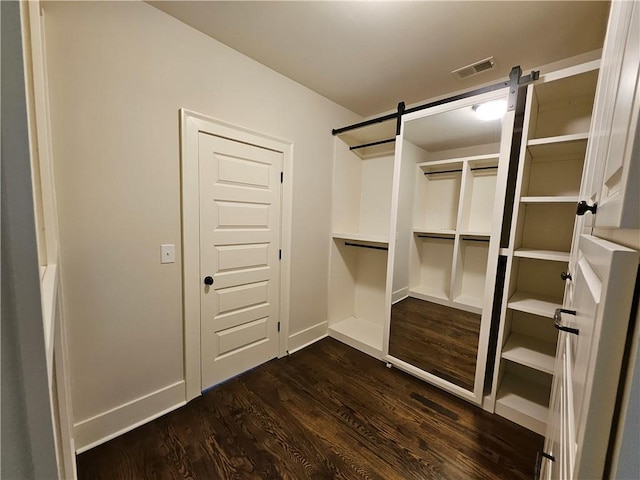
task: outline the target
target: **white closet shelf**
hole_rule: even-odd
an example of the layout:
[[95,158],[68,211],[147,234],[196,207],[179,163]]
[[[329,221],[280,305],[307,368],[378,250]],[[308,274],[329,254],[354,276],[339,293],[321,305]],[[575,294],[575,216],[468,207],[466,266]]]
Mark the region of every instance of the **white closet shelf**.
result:
[[333,324],[328,327],[329,336],[338,340],[350,346],[366,353],[376,358],[382,359],[383,337],[383,326],[363,318],[353,316]]
[[550,394],[550,388],[529,380],[507,372],[503,378],[496,397],[495,413],[530,429],[541,435],[545,434]]
[[[530,147],[534,147],[546,145],[550,146],[555,145],[568,144],[564,146],[570,149],[574,149],[580,144],[572,145],[567,145],[574,142],[586,142],[588,138],[588,132],[581,132],[579,133],[571,134],[549,137],[529,139],[526,146]],[[554,149],[554,153],[558,153]]]
[[459,232],[460,236],[465,237],[485,237],[487,238],[491,236],[491,233],[489,232],[468,231],[467,231],[463,231]]
[[338,239],[369,242],[385,244],[389,244],[389,237],[384,235],[380,235],[360,233],[338,233],[334,232],[332,235],[333,239]]
[[414,228],[413,231],[414,234],[438,235],[447,235],[452,236],[452,240],[456,232],[456,230],[444,229],[434,229],[418,228]]
[[516,257],[536,259],[553,261],[564,262],[569,262],[569,252],[548,250],[533,249],[527,248],[520,248],[514,251],[514,256]]
[[502,357],[513,362],[553,375],[555,360],[555,355],[556,347],[555,343],[542,340],[526,335],[512,332],[509,336],[502,350]]
[[555,298],[522,291],[517,291],[510,298],[507,305],[510,309],[545,317],[553,319],[556,308],[561,308],[561,300],[555,299]]
[[[448,300],[448,294],[445,290],[435,288],[425,285],[419,285],[410,289],[410,294],[416,294],[422,297],[432,297],[443,300]],[[428,298],[423,298],[424,300],[428,300]]]
[[[534,159],[551,159],[573,157],[579,156],[584,157],[586,152],[587,138],[587,134],[577,134],[575,135],[567,135],[558,137],[554,137],[530,140],[527,146],[529,152]],[[549,142],[546,140],[554,140]]]
[[424,285],[419,285],[409,289],[409,296],[411,297],[445,306],[454,308],[476,314],[482,314],[482,300],[475,297],[462,295],[455,298],[455,300],[450,300],[447,292]]
[[521,203],[536,203],[540,204],[545,203],[547,204],[552,203],[577,203],[579,198],[578,196],[527,196],[519,198]]
[[472,307],[477,308],[481,310],[483,305],[483,298],[469,295],[460,295],[457,297],[455,297],[454,302]]
[[453,163],[472,162],[482,161],[487,160],[495,160],[497,165],[497,161],[499,158],[499,152],[494,153],[461,157],[455,157],[441,160],[421,162],[416,165],[423,169],[430,167],[440,167],[448,165]]

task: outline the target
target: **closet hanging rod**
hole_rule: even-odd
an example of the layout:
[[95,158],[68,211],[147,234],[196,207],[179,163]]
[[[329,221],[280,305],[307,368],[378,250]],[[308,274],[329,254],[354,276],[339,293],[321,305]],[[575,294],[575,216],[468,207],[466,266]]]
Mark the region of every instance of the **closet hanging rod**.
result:
[[395,142],[396,140],[395,138],[391,138],[389,139],[383,140],[364,144],[360,145],[351,146],[350,145],[349,150],[354,150],[368,147],[375,146],[388,143]]
[[451,173],[462,172],[462,169],[454,169],[452,170],[437,171],[431,172],[424,172],[424,175],[443,174]]
[[332,129],[332,135],[338,135],[345,132],[361,128],[367,126],[388,121],[393,119],[397,119],[399,113],[395,113],[389,114],[371,119],[358,123],[344,127],[336,129]]
[[[428,238],[433,239],[450,240],[454,240],[454,237],[444,237],[442,236],[418,234],[418,238]],[[490,242],[490,239],[469,238],[462,235],[462,240],[467,241],[488,242]]]
[[383,250],[387,251],[388,247],[370,245],[358,244],[357,243],[345,242],[344,244],[347,246],[351,246],[356,247],[374,249],[379,250]]
[[[451,173],[458,172],[462,172],[462,169],[456,169],[452,170],[439,171],[429,172],[424,172],[424,175],[439,174]],[[499,167],[497,166],[488,166],[486,167],[478,167],[472,168],[469,170],[474,171],[481,170],[496,169]]]
[[473,166],[470,170],[472,171],[483,170],[495,169],[499,169],[498,168],[497,164],[496,166],[474,167]]
[[454,238],[453,236],[449,237],[438,236],[434,235],[425,235],[417,234],[418,238],[428,238],[433,239],[450,240],[454,240]]
[[397,107],[397,111],[395,113],[389,114],[374,118],[368,120],[344,127],[336,129],[332,129],[332,135],[338,135],[345,132],[361,128],[367,126],[388,121],[394,119],[396,120],[396,135],[400,135],[400,130],[401,118],[404,113],[405,107],[404,102],[400,102]]

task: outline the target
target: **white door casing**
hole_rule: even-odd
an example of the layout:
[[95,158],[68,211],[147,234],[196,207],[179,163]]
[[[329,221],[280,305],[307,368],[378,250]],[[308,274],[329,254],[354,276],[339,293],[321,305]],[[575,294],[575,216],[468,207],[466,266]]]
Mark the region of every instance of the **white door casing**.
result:
[[279,310],[278,306],[280,227],[280,178],[282,153],[201,132],[199,138],[200,246],[201,277],[213,283],[209,286],[204,281],[201,290],[201,333],[202,389],[207,388],[267,361],[277,356]]
[[[237,353],[243,351],[242,342],[261,348],[265,359],[286,355],[289,325],[289,313],[292,176],[292,143],[213,119],[204,115],[181,109],[182,235],[184,342],[186,401],[199,396],[204,388],[251,367],[255,362],[230,353],[235,349]],[[279,240],[282,257],[278,262],[278,245],[262,246],[274,240],[265,241],[265,228],[251,239],[249,229],[237,224],[238,219],[256,221],[265,199],[251,198],[252,194],[265,194],[266,188],[251,184],[265,181],[263,161],[245,159],[258,153],[282,163],[268,177],[268,183],[276,180],[279,221],[270,211],[271,223],[279,224],[271,234]],[[278,273],[274,278],[265,266],[252,265],[269,250],[267,263],[277,262]],[[267,316],[264,305],[260,306],[260,295],[270,297],[267,303],[279,306],[277,317],[267,321],[261,320],[273,315],[272,309]],[[265,337],[272,339],[280,321],[280,336],[271,341],[257,339],[258,332],[266,330]],[[222,163],[215,165],[213,152],[222,148]],[[200,146],[208,153],[210,162],[200,163]],[[215,315],[207,310],[219,308],[226,311],[214,321],[209,322]],[[260,311],[264,316],[247,320],[247,311]],[[212,371],[206,371],[202,362],[212,363],[214,358],[218,358]],[[204,255],[201,263],[201,240],[207,245],[209,255]],[[201,196],[209,203],[210,211],[201,210]],[[203,284],[206,276],[214,277],[214,285],[210,287]],[[252,202],[257,205],[253,210],[244,208]],[[216,222],[229,227],[216,229]],[[230,319],[246,326],[233,326]],[[261,356],[252,351],[247,358]],[[216,196],[207,200],[207,191]],[[280,171],[286,180],[280,184]],[[270,288],[264,289],[264,282],[271,283]]]
[[543,478],[565,479],[602,478],[616,398],[624,347],[627,335],[631,305],[638,267],[638,252],[590,235],[580,235],[577,252],[578,260],[568,296],[573,301],[564,307],[575,314],[562,314],[562,326],[577,329],[577,332],[560,332],[559,341],[545,451],[556,460],[544,459]]

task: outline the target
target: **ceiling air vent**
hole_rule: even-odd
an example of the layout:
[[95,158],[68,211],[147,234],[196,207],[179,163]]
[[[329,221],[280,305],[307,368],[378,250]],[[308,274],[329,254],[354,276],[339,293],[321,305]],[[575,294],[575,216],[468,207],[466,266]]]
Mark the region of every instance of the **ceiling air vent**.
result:
[[460,79],[463,79],[477,74],[491,69],[493,68],[495,63],[493,57],[490,57],[474,63],[470,65],[462,67],[451,72],[455,76]]

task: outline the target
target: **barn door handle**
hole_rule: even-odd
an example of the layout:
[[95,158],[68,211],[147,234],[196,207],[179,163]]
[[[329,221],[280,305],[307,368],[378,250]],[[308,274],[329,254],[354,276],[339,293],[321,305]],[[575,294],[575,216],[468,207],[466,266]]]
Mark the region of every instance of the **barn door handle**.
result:
[[540,478],[542,464],[543,458],[545,458],[553,462],[555,462],[555,457],[547,453],[542,451],[538,451],[537,454],[536,464],[535,469],[535,477],[534,475],[535,480],[539,480]]
[[589,210],[592,214],[596,214],[597,208],[597,202],[592,205],[588,205],[586,201],[580,201],[577,205],[576,215],[580,216],[584,215]]
[[214,281],[213,277],[209,276],[206,276],[204,279],[204,284],[207,285],[213,285]]
[[577,335],[579,334],[579,329],[572,328],[570,327],[566,327],[561,325],[562,319],[561,313],[571,314],[575,316],[577,312],[574,310],[565,309],[561,308],[556,308],[554,315],[554,327],[559,330],[562,331]]

